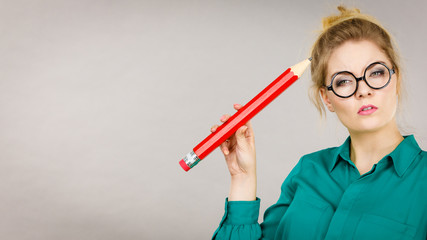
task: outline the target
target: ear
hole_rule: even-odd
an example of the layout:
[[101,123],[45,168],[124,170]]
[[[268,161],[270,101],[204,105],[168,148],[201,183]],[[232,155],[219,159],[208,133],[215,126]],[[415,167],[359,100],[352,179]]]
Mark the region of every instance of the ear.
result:
[[400,74],[396,74],[396,94],[399,96],[401,93],[401,86],[402,88],[401,83],[402,83],[401,80],[402,80]]
[[330,112],[335,112],[333,105],[332,105],[330,100],[328,96],[327,95],[327,91],[324,87],[320,88],[320,93],[324,103]]

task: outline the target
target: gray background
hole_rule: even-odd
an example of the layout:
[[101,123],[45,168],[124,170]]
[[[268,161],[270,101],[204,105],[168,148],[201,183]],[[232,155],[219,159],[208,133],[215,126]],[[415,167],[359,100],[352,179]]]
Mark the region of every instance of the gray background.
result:
[[[310,48],[321,26],[321,17],[336,12],[335,7],[340,2],[359,7],[362,11],[376,16],[394,35],[400,47],[406,72],[404,78],[408,95],[400,119],[403,134],[415,134],[421,147],[427,149],[426,67],[427,39],[426,1],[314,1],[185,1],[31,0],[0,0],[0,239],[38,240],[57,239],[209,239],[222,217],[224,200],[228,193],[229,176],[221,153],[217,149],[196,167],[187,173],[180,168],[178,161],[208,134],[211,126],[219,123],[219,117],[225,113],[233,113],[232,103],[246,103],[288,67],[308,56]],[[261,213],[278,199],[281,183],[302,155],[327,147],[340,145],[347,136],[346,130],[339,124],[335,116],[329,114],[323,123],[307,96],[310,77],[309,72],[252,120],[256,135],[259,176],[258,196],[262,198]]]

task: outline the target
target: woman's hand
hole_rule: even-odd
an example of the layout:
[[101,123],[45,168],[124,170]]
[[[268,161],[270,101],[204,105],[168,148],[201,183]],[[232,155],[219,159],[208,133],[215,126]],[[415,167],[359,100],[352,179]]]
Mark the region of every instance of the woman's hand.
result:
[[[224,155],[231,177],[231,186],[229,200],[255,200],[256,194],[256,155],[254,138],[254,134],[250,120],[246,124],[241,127],[228,139],[219,146]],[[226,122],[230,117],[230,115],[223,115],[220,119],[221,122]],[[211,132],[215,132],[219,125],[215,125],[211,128]],[[242,106],[238,104],[234,104],[235,110],[239,110]]]

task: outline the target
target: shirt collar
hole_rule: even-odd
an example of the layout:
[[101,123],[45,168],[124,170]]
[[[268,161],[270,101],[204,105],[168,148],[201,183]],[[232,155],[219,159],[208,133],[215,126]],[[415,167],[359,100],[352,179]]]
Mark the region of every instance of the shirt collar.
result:
[[[413,135],[404,136],[404,140],[389,154],[385,157],[392,159],[394,167],[396,172],[400,177],[404,174],[415,158],[422,150],[417,143]],[[350,144],[351,140],[349,136],[342,145],[337,148],[333,156],[333,160],[329,168],[330,172],[332,172],[339,161],[340,160],[346,160],[349,164],[354,165],[350,158]]]
[[422,151],[418,144],[417,143],[413,135],[408,135],[410,136],[404,136],[404,140],[397,146],[395,150],[391,152],[391,153],[387,156],[391,158],[394,164],[395,170],[400,177],[404,174],[414,160],[417,155]]
[[329,168],[330,172],[332,172],[339,161],[340,160],[344,160],[354,165],[354,164],[350,159],[350,143],[351,141],[350,136],[349,136],[342,145],[337,148],[336,148],[335,152],[333,156],[333,160]]

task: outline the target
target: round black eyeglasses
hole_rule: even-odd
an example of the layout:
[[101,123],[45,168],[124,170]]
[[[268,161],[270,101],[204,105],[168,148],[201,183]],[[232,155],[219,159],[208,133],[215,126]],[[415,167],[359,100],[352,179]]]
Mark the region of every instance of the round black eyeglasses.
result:
[[366,68],[362,77],[358,78],[352,73],[347,71],[342,71],[334,74],[331,81],[331,84],[326,87],[328,91],[333,91],[333,93],[339,97],[344,98],[350,97],[355,94],[357,90],[359,85],[359,81],[364,80],[369,87],[376,90],[381,89],[385,87],[390,83],[391,77],[396,71],[387,67],[384,63],[380,62],[374,62]]

